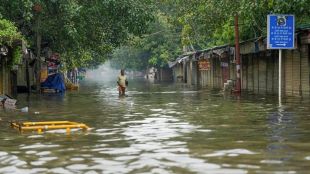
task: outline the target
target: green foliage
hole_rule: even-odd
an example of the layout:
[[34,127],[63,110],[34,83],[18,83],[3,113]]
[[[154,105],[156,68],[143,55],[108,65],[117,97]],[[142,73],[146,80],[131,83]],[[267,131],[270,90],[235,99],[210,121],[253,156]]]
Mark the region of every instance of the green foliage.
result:
[[146,34],[141,37],[136,37],[132,39],[130,43],[120,49],[116,50],[112,56],[111,64],[118,68],[122,68],[140,70],[144,69],[149,66],[162,67],[166,66],[169,60],[174,60],[181,52],[180,46],[181,42],[180,37],[173,27],[169,22],[169,18],[162,13],[158,12],[154,14],[155,18],[154,22],[150,26],[148,32],[150,34]]
[[222,28],[217,28],[214,32],[212,36],[213,39],[209,42],[209,46],[213,47],[216,46],[228,44],[233,44],[234,42],[234,28],[230,26],[230,23],[225,23]]
[[0,45],[6,45],[11,46],[13,42],[19,40],[23,40],[23,38],[21,34],[18,31],[17,27],[15,27],[13,23],[9,21],[4,19],[0,19]]
[[13,23],[9,21],[4,19],[0,19],[0,46],[3,45],[5,45],[10,47],[12,51],[12,55],[10,59],[9,60],[8,65],[10,69],[13,69],[14,66],[19,64],[22,58],[22,50],[20,46],[16,47],[12,47],[14,46],[12,45],[14,41],[19,41],[24,40],[23,36],[21,34]]
[[17,23],[20,29],[30,42],[30,46],[35,47],[36,35],[37,31],[42,37],[42,43],[46,44],[53,49],[53,51],[59,52],[63,60],[67,66],[82,66],[84,67],[97,65],[102,63],[107,59],[107,55],[115,48],[119,46],[127,40],[132,35],[140,35],[144,33],[149,23],[152,19],[151,11],[145,1],[135,0],[87,0],[52,0],[48,1],[44,0],[3,0],[0,9],[0,13],[4,17]]
[[[123,59],[117,58],[115,63],[125,66],[131,66],[130,62],[138,62],[141,60],[146,61],[139,54],[135,54],[128,59],[127,55],[131,55],[131,51],[136,52],[143,52],[148,54],[148,66],[154,66],[161,67],[165,65],[169,60],[174,59],[184,51],[191,51],[227,44],[234,44],[234,17],[237,13],[239,17],[239,31],[241,40],[245,40],[262,36],[266,36],[266,32],[267,14],[274,13],[294,14],[296,17],[296,26],[310,22],[310,12],[309,8],[310,4],[310,0],[267,0],[263,1],[255,0],[250,1],[246,0],[194,0],[190,1],[186,0],[162,0],[158,1],[154,0],[153,4],[156,10],[154,15],[155,19],[154,23],[150,25],[149,33],[155,33],[138,39],[134,39],[126,49],[116,50],[116,52],[112,57],[114,58],[119,56]],[[117,54],[121,51],[122,56]]]
[[239,27],[241,40],[244,40],[256,37],[265,36],[266,32],[267,15],[271,13],[286,14],[294,14],[296,18],[296,24],[297,28],[301,24],[310,22],[310,12],[309,8],[310,4],[310,0],[267,0],[263,1],[257,0],[206,0],[194,1],[180,0],[176,1],[172,0],[165,0],[162,2],[169,7],[173,13],[166,12],[173,21],[174,26],[178,28],[181,26],[181,34],[183,46],[188,47],[192,45],[197,49],[209,47],[220,44],[232,43],[234,36],[233,28],[234,26],[233,18],[237,13],[239,17]]
[[[68,68],[77,66],[90,67],[95,67],[112,57],[113,66],[135,69],[141,69],[147,66],[164,67],[169,60],[173,60],[184,51],[191,51],[220,45],[234,43],[234,16],[238,13],[239,19],[240,40],[245,40],[266,35],[266,19],[268,14],[277,13],[294,14],[296,18],[296,26],[310,23],[310,0],[249,0],[165,0],[48,0],[2,0],[0,11],[0,16],[16,23],[20,31],[25,35],[31,46],[35,46],[36,31],[42,35],[43,42],[56,51],[60,53],[63,60]],[[38,4],[41,10],[35,10]]]
[[20,46],[16,47],[14,47],[12,53],[12,57],[9,61],[8,65],[11,70],[12,70],[14,66],[19,65],[22,59],[22,50]]

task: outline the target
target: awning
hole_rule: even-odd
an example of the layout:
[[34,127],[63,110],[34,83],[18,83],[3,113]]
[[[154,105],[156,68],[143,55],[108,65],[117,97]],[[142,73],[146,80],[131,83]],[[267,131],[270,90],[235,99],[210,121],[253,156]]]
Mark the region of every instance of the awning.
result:
[[189,56],[183,56],[185,57],[180,57],[178,58],[174,61],[168,61],[168,65],[170,69],[171,68],[175,66],[175,65],[184,61],[187,61],[189,58]]
[[177,63],[177,61],[173,61],[172,63],[172,61],[168,61],[168,65],[170,69],[171,68],[174,67]]

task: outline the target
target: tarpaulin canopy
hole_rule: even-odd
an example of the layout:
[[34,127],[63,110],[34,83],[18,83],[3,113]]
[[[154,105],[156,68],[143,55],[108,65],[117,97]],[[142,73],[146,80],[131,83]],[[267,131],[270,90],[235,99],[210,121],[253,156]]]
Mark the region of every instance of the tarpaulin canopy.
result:
[[65,90],[65,86],[63,78],[61,74],[59,73],[54,74],[49,76],[48,77],[42,84],[41,82],[41,87],[50,88],[50,89],[54,89],[60,92],[64,92]]

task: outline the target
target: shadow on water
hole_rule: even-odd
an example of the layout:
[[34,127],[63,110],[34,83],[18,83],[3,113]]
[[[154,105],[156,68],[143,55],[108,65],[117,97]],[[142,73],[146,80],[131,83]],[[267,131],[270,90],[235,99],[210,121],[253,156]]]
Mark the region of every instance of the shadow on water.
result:
[[32,133],[19,134],[16,130],[12,129],[4,121],[0,122],[1,129],[0,136],[0,173],[148,173],[305,173],[310,170],[309,166],[310,154],[308,148],[310,144],[309,119],[309,98],[285,98],[282,107],[278,107],[276,96],[242,94],[240,101],[234,95],[227,95],[218,90],[212,90],[180,84],[162,83],[156,84],[147,82],[142,79],[130,79],[126,97],[119,97],[115,81],[98,82],[89,80],[82,82],[79,91],[69,91],[61,95],[18,95],[18,107],[29,106],[29,113],[24,113],[6,110],[0,110],[0,119],[5,120],[17,119],[30,121],[43,120],[68,120],[86,123],[92,128],[89,132],[75,131],[67,135],[64,130],[48,131],[42,134]]

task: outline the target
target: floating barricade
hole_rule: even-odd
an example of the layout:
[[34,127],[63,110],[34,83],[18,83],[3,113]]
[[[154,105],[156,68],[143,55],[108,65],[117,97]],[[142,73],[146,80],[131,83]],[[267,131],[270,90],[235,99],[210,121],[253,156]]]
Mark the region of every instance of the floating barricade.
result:
[[81,129],[85,131],[89,129],[89,128],[86,124],[68,121],[52,121],[34,122],[16,122],[15,121],[11,122],[11,124],[12,127],[17,129],[21,132],[32,131],[38,131],[36,132],[41,133],[44,131],[55,129],[66,129],[66,133],[70,133],[71,129]]

